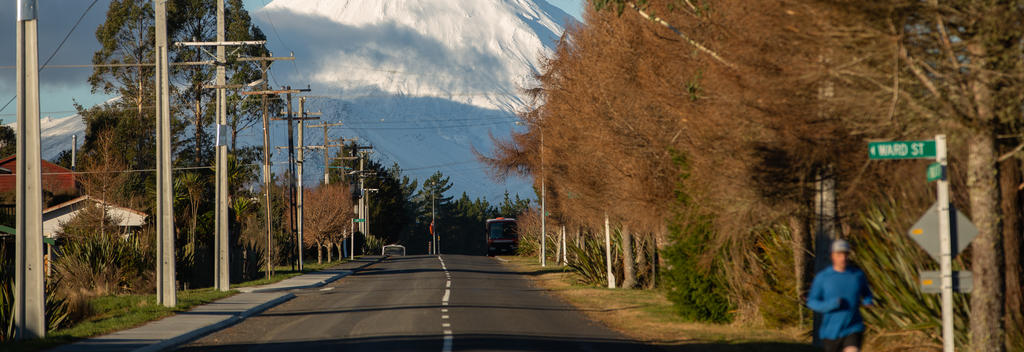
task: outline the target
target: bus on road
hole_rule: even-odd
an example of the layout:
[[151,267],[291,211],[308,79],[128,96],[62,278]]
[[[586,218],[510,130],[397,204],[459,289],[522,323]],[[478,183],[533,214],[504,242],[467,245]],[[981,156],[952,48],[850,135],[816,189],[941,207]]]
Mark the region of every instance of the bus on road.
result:
[[492,256],[499,253],[515,253],[518,246],[518,231],[516,219],[499,217],[494,219],[488,219],[485,226],[486,230],[487,252],[488,256]]

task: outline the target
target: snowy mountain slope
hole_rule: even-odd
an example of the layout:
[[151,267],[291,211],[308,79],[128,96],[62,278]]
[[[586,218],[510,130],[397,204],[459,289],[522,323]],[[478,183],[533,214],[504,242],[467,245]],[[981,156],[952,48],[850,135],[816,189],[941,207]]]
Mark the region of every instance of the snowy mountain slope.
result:
[[[72,145],[72,135],[78,135],[81,139],[84,135],[85,125],[80,115],[76,114],[67,117],[55,118],[47,116],[40,119],[41,137],[41,157],[46,160],[51,160],[57,156],[61,151],[70,150]],[[17,130],[17,123],[12,123],[5,125]]]
[[[514,128],[515,113],[523,109],[528,101],[521,89],[535,86],[532,76],[540,69],[540,57],[552,51],[571,16],[542,0],[276,0],[254,14],[254,18],[267,33],[270,47],[277,55],[294,51],[295,63],[280,62],[274,66],[274,85],[311,86],[313,91],[307,105],[323,112],[325,121],[346,123],[344,128],[332,130],[332,138],[354,135],[377,148],[377,157],[387,165],[396,160],[410,174],[422,180],[437,170],[451,176],[457,191],[498,201],[505,190],[528,197],[534,195],[527,179],[511,179],[498,183],[488,177],[484,166],[475,160],[472,148],[489,153],[492,144],[489,134],[505,139]],[[322,133],[310,131],[306,137],[312,144],[322,140]],[[283,138],[283,122],[272,133]],[[316,182],[316,176],[306,176],[306,182]],[[319,157],[306,165],[318,163]]]

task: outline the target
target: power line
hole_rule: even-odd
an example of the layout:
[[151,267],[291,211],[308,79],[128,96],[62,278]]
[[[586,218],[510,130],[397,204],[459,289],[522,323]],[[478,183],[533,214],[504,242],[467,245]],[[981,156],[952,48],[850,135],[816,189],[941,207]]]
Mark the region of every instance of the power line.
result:
[[[81,22],[90,10],[99,0],[93,0],[83,13],[81,15],[59,44],[57,47],[45,61],[41,67],[39,68],[39,72],[46,68],[47,64],[52,60],[69,38],[70,36]],[[10,97],[10,99],[0,110],[1,111],[5,110],[15,99],[17,95]]]

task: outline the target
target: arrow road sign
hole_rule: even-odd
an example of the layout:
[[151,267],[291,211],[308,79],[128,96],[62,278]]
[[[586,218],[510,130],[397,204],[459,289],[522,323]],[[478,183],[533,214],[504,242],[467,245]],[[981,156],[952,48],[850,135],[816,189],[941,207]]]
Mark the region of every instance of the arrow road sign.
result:
[[[914,224],[908,232],[908,235],[924,249],[936,262],[940,261],[939,214],[936,203]],[[967,247],[976,236],[978,231],[974,224],[962,213],[951,206],[951,214],[955,213],[955,217],[951,215],[950,223],[951,235],[951,254],[954,259],[960,252]]]

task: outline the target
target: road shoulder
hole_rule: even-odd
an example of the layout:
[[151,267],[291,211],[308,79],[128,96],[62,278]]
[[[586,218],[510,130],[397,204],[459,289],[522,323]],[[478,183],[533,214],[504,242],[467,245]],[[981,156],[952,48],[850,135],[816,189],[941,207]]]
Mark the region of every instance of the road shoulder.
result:
[[659,347],[667,351],[699,350],[706,351],[818,351],[809,345],[809,339],[796,330],[775,330],[745,326],[739,323],[722,325],[685,322],[674,313],[672,306],[661,290],[621,290],[584,286],[576,283],[575,275],[563,267],[550,265],[542,268],[533,257],[504,256],[498,262],[513,270],[524,274],[534,286],[577,308],[590,319],[635,340]]

